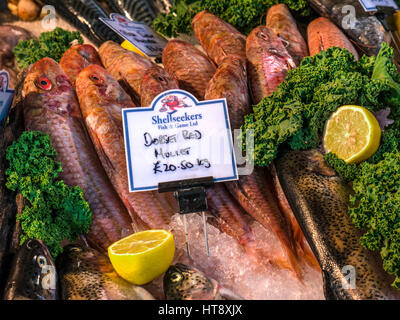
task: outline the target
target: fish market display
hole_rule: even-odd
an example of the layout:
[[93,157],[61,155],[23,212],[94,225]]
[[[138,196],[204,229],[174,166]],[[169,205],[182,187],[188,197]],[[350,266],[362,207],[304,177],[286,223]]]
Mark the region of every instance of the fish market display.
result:
[[111,41],[107,41],[100,46],[99,53],[101,60],[104,66],[111,75],[113,77],[117,80],[124,89],[131,97],[133,101],[136,105],[140,105],[141,87],[141,83],[144,76],[148,70],[156,65],[149,59],[145,58],[138,54],[127,50],[123,48],[116,43]]
[[135,107],[129,97],[107,71],[101,67],[96,65],[92,65],[85,68],[79,75],[77,81],[77,93],[79,100],[81,110],[91,137],[100,159],[115,189],[124,203],[132,217],[142,229],[143,225],[152,228],[165,228],[169,220],[170,215],[168,209],[163,206],[153,192],[130,193],[128,187],[128,180],[125,155],[124,138],[122,124],[122,108]]
[[[272,189],[267,185],[265,175],[262,170],[255,168],[252,174],[241,176],[238,181],[224,183],[226,186],[245,211],[262,225],[267,228],[273,230],[282,242],[284,254],[277,259],[273,257],[269,257],[270,260],[284,267],[292,269],[299,275],[298,264],[296,260],[293,242],[285,220],[280,212],[272,193]],[[210,82],[205,97],[207,99],[213,99],[226,98],[229,109],[229,116],[232,129],[239,129],[243,123],[244,116],[251,112],[250,103],[250,99],[247,87],[247,78],[246,65],[242,59],[238,59],[233,56],[228,56],[218,68],[216,73]]]
[[57,160],[61,162],[63,170],[61,177],[67,184],[81,187],[93,213],[91,229],[88,235],[88,240],[95,245],[105,249],[112,243],[133,232],[131,220],[125,208],[112,187],[101,165],[86,129],[73,89],[66,75],[58,64],[50,58],[43,58],[34,64],[26,77],[23,91],[25,124],[27,130],[35,130],[47,133],[51,138],[52,143],[58,154]]
[[261,101],[262,98],[270,95],[285,78],[289,69],[297,67],[295,62],[288,52],[280,39],[276,36],[272,30],[263,26],[259,26],[250,33],[246,42],[246,54],[248,61],[248,69],[253,102],[257,104]]
[[[361,233],[353,224],[348,213],[348,197],[351,189],[344,182],[332,169],[325,164],[323,156],[319,151],[313,150],[309,151],[294,151],[286,153],[276,161],[276,167],[280,181],[290,204],[321,266],[324,280],[325,295],[327,299],[390,299],[396,297],[390,285],[390,281],[384,272],[378,257],[370,251],[361,246],[359,241]],[[348,278],[349,273],[355,279]]]
[[245,55],[246,37],[237,31],[234,27],[212,14],[206,11],[199,12],[193,19],[192,24],[193,30],[196,37],[210,58],[219,66],[226,56],[233,55],[237,56],[239,58],[245,59]]
[[57,12],[68,21],[72,23],[75,27],[91,40],[94,44],[99,45],[105,41],[110,40],[120,42],[119,36],[112,30],[102,22],[101,22],[98,17],[109,18],[109,16],[103,8],[95,0],[65,0],[61,1],[51,0],[43,0],[44,3],[55,7]]
[[325,51],[329,48],[333,47],[337,47],[344,48],[350,51],[354,56],[357,61],[359,58],[358,52],[356,50],[353,45],[342,31],[337,27],[328,18],[321,17],[314,20],[309,24],[307,29],[308,39],[308,43],[310,55],[313,56],[321,51]]
[[34,36],[28,31],[20,27],[8,25],[0,25],[0,70],[7,70],[10,76],[9,88],[15,88],[18,70],[18,68],[14,58],[14,54],[13,50],[20,40],[30,40]]
[[223,288],[213,279],[209,278],[199,270],[193,267],[180,263],[179,263],[170,267],[165,274],[164,279],[164,289],[166,300],[240,300],[244,299]]
[[[390,43],[390,35],[385,30],[376,16],[366,13],[358,0],[310,0],[309,3],[319,14],[332,20],[337,26],[342,27],[343,24],[348,24],[348,27],[343,29],[347,36],[354,41],[356,45],[361,52],[371,55],[377,55],[383,42]],[[351,6],[355,11],[355,17],[349,17],[349,10],[342,10],[346,6]]]
[[56,300],[58,297],[58,282],[56,269],[50,253],[44,244],[39,240],[28,240],[21,246],[16,255],[13,262],[10,276],[7,282],[4,297],[5,300]]
[[288,52],[293,59],[296,65],[299,65],[301,61],[304,57],[308,56],[308,50],[307,45],[303,37],[299,31],[296,22],[288,9],[287,5],[283,4],[278,4],[273,6],[268,10],[266,20],[266,27],[272,30],[280,39],[284,44]]
[[102,66],[101,61],[97,51],[93,46],[86,44],[79,45],[74,45],[64,53],[60,61],[60,65],[68,77],[74,89],[76,83],[76,79],[81,70],[82,70],[87,66],[92,64],[96,64]]
[[78,245],[67,245],[57,262],[58,270],[60,278],[61,294],[62,299],[69,300],[152,300],[154,299],[150,293],[142,287],[131,284],[118,276],[107,257],[101,253],[95,250]]
[[142,79],[140,93],[141,91],[141,106],[150,106],[154,98],[165,91],[179,88],[178,82],[172,77],[162,68],[158,66],[155,66],[147,70]]
[[189,43],[179,40],[170,40],[163,51],[162,62],[168,73],[172,75],[177,79],[180,88],[191,93],[199,100],[203,100],[207,86],[207,85],[216,71],[215,65],[210,61],[208,57],[192,45]]

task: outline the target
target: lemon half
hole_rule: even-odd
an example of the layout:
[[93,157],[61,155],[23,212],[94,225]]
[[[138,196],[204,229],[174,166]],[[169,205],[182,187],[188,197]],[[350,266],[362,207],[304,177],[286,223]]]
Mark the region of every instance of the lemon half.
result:
[[143,231],[133,234],[120,240],[109,246],[108,253],[110,260],[115,270],[121,277],[130,282],[137,285],[142,285],[151,281],[164,273],[172,263],[175,252],[175,244],[173,234],[165,230],[158,229]]
[[126,40],[124,40],[121,45],[123,48],[134,52],[139,54],[144,57],[148,57],[145,54],[130,42]]
[[371,157],[379,148],[381,136],[381,129],[378,122],[372,113],[364,107],[348,105],[340,107],[337,111],[332,114],[326,125],[323,140],[324,148],[327,153],[332,152],[347,163],[359,163]]

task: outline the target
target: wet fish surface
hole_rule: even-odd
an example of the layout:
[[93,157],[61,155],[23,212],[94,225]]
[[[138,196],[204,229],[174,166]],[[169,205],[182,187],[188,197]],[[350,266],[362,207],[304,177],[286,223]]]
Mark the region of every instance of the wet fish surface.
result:
[[68,77],[74,89],[75,87],[76,79],[80,72],[87,66],[92,64],[96,64],[102,66],[100,58],[96,49],[92,46],[88,44],[78,44],[72,46],[64,53],[60,61],[60,65]]
[[76,185],[82,188],[84,196],[88,202],[92,213],[92,225],[87,237],[90,243],[107,250],[108,246],[133,232],[132,223],[127,211],[112,186],[101,164],[87,132],[83,118],[72,86],[65,73],[55,61],[49,58],[43,58],[34,64],[26,77],[23,91],[25,124],[26,130],[35,130],[45,132],[50,136],[53,146],[57,152],[57,161],[61,162],[63,170],[60,177],[69,185]]
[[[267,184],[267,180],[263,169],[255,168],[251,174],[240,176],[239,181],[228,182],[224,183],[226,187],[232,195],[244,210],[264,227],[272,231],[276,234],[283,245],[284,259],[270,256],[269,259],[282,267],[294,270],[298,275],[299,272],[295,255],[294,246],[288,226],[283,216],[280,212],[273,194],[271,187]],[[245,61],[234,56],[228,56],[223,61],[208,86],[205,97],[207,99],[215,99],[226,98],[229,111],[229,116],[232,130],[240,128],[244,121],[244,116],[251,112],[250,101],[247,84],[247,70]],[[247,226],[243,222],[242,226]]]
[[216,280],[208,277],[201,271],[193,267],[180,263],[170,266],[164,276],[163,283],[165,298],[168,300],[242,300],[244,299],[227,289],[221,287]]
[[329,19],[324,17],[321,17],[314,20],[307,26],[308,44],[309,49],[311,57],[322,51],[326,51],[328,48],[335,47],[344,48],[351,52],[354,56],[357,61],[359,59],[359,55],[357,51],[353,45],[349,40],[345,34]]
[[[375,16],[365,12],[362,6],[358,0],[310,0],[309,3],[314,10],[322,16],[329,18],[338,26],[342,28],[345,34],[356,43],[361,52],[371,55],[377,55],[383,42],[391,43],[390,36],[385,30],[379,20]],[[355,19],[351,20],[350,12],[342,9],[346,6],[352,6],[355,10]],[[343,28],[343,24],[349,24],[349,27]],[[354,22],[354,26],[350,25]]]
[[254,104],[258,104],[262,99],[264,97],[268,96],[277,89],[278,85],[283,82],[289,70],[296,67],[296,64],[292,57],[288,52],[282,42],[272,30],[264,26],[260,26],[251,31],[246,42],[246,54],[248,61],[248,69],[251,91]]
[[131,108],[135,107],[131,100],[118,83],[104,68],[96,65],[92,65],[85,68],[79,75],[77,81],[77,87],[76,91],[79,99],[81,110],[94,145],[105,170],[110,180],[129,212],[132,218],[138,224],[138,229],[149,228],[166,228],[170,218],[170,213],[159,201],[154,192],[129,193],[129,188],[126,164],[124,138],[122,124],[122,108]]
[[44,4],[53,5],[56,9],[57,13],[73,25],[87,37],[97,46],[101,45],[104,41],[111,40],[118,42],[122,42],[120,37],[111,29],[98,19],[101,17],[104,18],[109,18],[108,14],[103,7],[93,0],[65,0],[61,1],[53,0],[43,0]]
[[16,63],[13,50],[20,40],[28,40],[34,37],[28,30],[17,26],[9,25],[0,25],[0,70],[7,70],[10,76],[9,88],[15,88],[17,78],[18,70],[17,63]]
[[288,9],[287,5],[283,4],[278,4],[273,6],[268,10],[267,14],[266,23],[266,27],[270,29],[278,36],[293,59],[296,65],[298,66],[304,57],[308,56],[308,50],[307,45],[303,37],[299,31],[295,20]]
[[111,41],[107,41],[100,46],[99,53],[101,60],[105,68],[120,84],[123,88],[130,96],[136,105],[140,105],[141,95],[141,83],[144,76],[149,69],[157,66],[151,60],[131,51],[125,49],[116,43]]
[[61,292],[61,298],[64,300],[154,300],[153,296],[144,288],[132,284],[121,278],[114,270],[107,256],[93,249],[78,245],[72,244],[64,247],[64,251],[57,259],[57,266],[59,271]]
[[[323,154],[315,149],[308,151],[296,151],[284,152],[275,162],[279,180],[292,209],[322,269],[325,295],[327,299],[349,300],[374,299],[387,299],[398,298],[399,294],[391,286],[392,279],[384,271],[380,257],[360,244],[360,239],[362,232],[355,227],[348,212],[350,188],[333,170],[325,164]],[[348,281],[353,275],[355,282]]]
[[144,107],[150,106],[154,98],[160,94],[168,90],[174,89],[178,89],[179,87],[177,80],[173,77],[168,74],[164,69],[158,66],[155,66],[147,70],[142,79],[140,93],[141,91],[141,101],[140,105]]
[[216,72],[216,68],[212,61],[203,53],[191,44],[187,42],[179,40],[170,40],[167,44],[163,51],[162,58],[162,62],[167,72],[175,77],[178,81],[180,88],[191,93],[199,100],[203,100],[208,83]]
[[195,36],[198,40],[210,58],[219,66],[226,56],[233,55],[238,57],[236,58],[246,59],[245,51],[246,43],[246,37],[229,24],[211,13],[206,11],[201,11],[192,19],[192,26]]
[[42,241],[38,240],[27,240],[20,248],[17,253],[12,264],[11,273],[6,286],[4,297],[5,300],[56,300],[58,297],[58,282],[56,268],[49,251]]

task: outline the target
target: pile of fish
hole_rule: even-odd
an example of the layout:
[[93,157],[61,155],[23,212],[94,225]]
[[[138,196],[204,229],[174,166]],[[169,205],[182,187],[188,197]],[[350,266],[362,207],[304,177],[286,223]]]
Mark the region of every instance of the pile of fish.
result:
[[[37,240],[27,241],[15,254],[4,292],[4,299],[154,299],[146,289],[127,283],[115,273],[105,253],[110,244],[134,232],[147,229],[170,228],[171,219],[177,211],[174,196],[155,192],[129,193],[128,187],[121,114],[121,109],[148,106],[157,95],[169,89],[180,88],[192,93],[198,100],[227,99],[232,130],[241,128],[245,117],[262,98],[271,94],[286,77],[288,70],[296,68],[303,58],[334,46],[348,49],[358,59],[358,52],[353,43],[363,44],[366,51],[374,54],[384,38],[373,18],[360,19],[362,30],[370,30],[371,35],[365,38],[377,47],[371,47],[362,34],[349,35],[353,42],[328,17],[321,17],[308,24],[306,42],[288,8],[282,4],[275,5],[267,12],[266,25],[257,27],[246,37],[226,22],[206,11],[198,13],[192,21],[193,32],[202,50],[185,41],[173,39],[168,42],[162,54],[162,66],[136,53],[123,49],[115,35],[97,20],[106,14],[94,1],[86,1],[43,1],[55,5],[61,15],[70,20],[99,46],[98,50],[90,45],[74,45],[65,52],[59,64],[50,58],[44,58],[32,65],[20,84],[14,103],[14,113],[23,112],[25,129],[42,131],[49,135],[63,169],[62,178],[67,184],[81,187],[93,213],[93,221],[90,231],[79,243],[67,245],[55,264],[44,244]],[[339,177],[326,166],[320,153],[315,151],[285,153],[269,168],[255,168],[251,174],[242,176],[238,181],[217,184],[207,189],[208,210],[207,222],[236,241],[255,266],[272,266],[289,271],[294,280],[302,283],[305,264],[323,274],[326,299],[390,299],[396,297],[377,257],[359,245],[359,235],[347,212],[347,201],[350,190]],[[166,299],[241,299],[241,293],[222,288],[203,271],[181,263],[170,267],[164,277],[163,289]],[[0,211],[0,273],[2,269],[4,243],[9,244],[16,203],[12,208]],[[136,21],[141,8],[132,8],[127,1],[110,1],[110,6]],[[310,1],[323,16],[339,16],[331,1]],[[257,230],[255,223],[276,237],[274,244],[267,242],[261,247],[256,244]],[[12,196],[4,187],[4,168],[0,166],[0,202],[13,203]],[[8,137],[7,128],[0,136],[1,163],[3,167],[4,150],[18,134]],[[356,287],[348,286],[343,268],[350,265],[356,270]],[[147,12],[153,12],[141,20],[152,19],[159,7],[149,2]],[[85,20],[76,18],[73,9],[84,13]],[[6,41],[11,47],[16,45],[14,37]],[[1,60],[11,51],[7,46]],[[28,33],[20,32],[19,37],[29,37]],[[201,260],[195,263],[201,270]]]

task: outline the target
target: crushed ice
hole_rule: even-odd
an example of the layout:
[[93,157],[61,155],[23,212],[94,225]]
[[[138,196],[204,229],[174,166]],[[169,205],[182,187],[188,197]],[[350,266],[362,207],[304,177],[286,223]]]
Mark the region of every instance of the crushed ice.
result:
[[[187,256],[183,217],[176,213],[171,220],[170,229],[174,235],[176,246],[176,251],[174,263],[180,262],[194,266],[216,280],[223,286],[246,299],[253,300],[289,300],[324,299],[322,279],[321,273],[303,263],[301,266],[303,271],[303,284],[296,278],[291,271],[280,269],[271,265],[260,266],[251,261],[237,241],[207,223],[207,227],[210,252],[209,258],[206,251],[202,219],[200,215],[192,214],[187,216],[191,261]],[[270,232],[254,221],[252,227],[257,245],[261,247],[266,244],[270,247],[274,247],[272,241],[279,241]],[[145,287],[159,299],[163,299],[162,286],[162,276]]]

